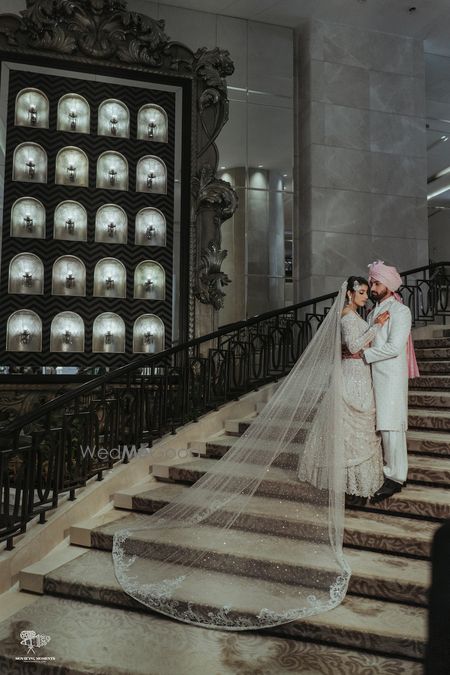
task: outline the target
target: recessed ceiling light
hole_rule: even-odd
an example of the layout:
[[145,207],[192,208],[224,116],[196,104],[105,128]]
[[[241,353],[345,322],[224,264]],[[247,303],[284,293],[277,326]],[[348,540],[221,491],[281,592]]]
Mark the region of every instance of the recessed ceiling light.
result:
[[225,166],[221,166],[220,168],[221,170],[225,170],[227,168]]
[[263,166],[264,165],[260,164],[259,163],[258,168],[263,168]]
[[289,175],[287,174],[283,174],[283,177],[287,177]]
[[448,141],[449,137],[446,135],[442,135],[440,139],[440,140],[444,142]]

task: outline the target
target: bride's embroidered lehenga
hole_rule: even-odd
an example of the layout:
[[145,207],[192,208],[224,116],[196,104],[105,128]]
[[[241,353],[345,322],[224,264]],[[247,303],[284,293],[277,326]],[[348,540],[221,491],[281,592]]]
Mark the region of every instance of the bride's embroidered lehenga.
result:
[[[360,358],[348,358],[342,360],[342,401],[343,431],[346,485],[345,493],[370,498],[383,482],[383,466],[381,442],[380,436],[376,431],[375,419],[376,413],[370,366]],[[355,312],[351,311],[341,318],[341,329],[342,343],[352,354],[356,353],[374,339],[378,326],[371,327]],[[327,489],[328,481],[327,473],[320,458],[312,453],[304,455],[299,471],[299,477],[319,488]]]

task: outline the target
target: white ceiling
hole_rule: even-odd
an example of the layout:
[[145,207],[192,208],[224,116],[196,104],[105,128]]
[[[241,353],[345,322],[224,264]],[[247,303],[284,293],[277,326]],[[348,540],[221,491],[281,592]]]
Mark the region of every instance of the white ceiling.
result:
[[[160,4],[172,5],[180,7],[286,26],[294,28],[305,18],[309,18],[352,25],[364,28],[409,36],[424,40],[426,51],[430,53],[450,55],[450,0],[445,0],[165,0]],[[412,7],[417,8],[412,12],[408,11]]]

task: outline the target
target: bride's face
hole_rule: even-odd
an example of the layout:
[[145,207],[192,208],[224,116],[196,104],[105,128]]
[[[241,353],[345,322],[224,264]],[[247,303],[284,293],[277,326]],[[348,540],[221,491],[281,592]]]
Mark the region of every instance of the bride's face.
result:
[[356,307],[364,307],[367,302],[368,298],[368,290],[369,290],[367,285],[361,284],[358,290],[353,293],[353,297],[352,299]]

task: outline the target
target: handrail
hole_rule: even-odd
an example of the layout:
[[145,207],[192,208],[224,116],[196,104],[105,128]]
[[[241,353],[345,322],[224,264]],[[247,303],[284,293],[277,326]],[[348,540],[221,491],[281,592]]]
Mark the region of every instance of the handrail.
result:
[[[29,521],[37,516],[44,522],[46,512],[57,507],[60,494],[69,493],[69,498],[74,500],[76,491],[91,477],[102,478],[103,472],[120,459],[127,462],[130,457],[129,448],[138,447],[144,442],[151,446],[153,441],[227,402],[287,374],[309,342],[331,306],[334,292],[221,327],[215,331],[159,353],[140,357],[112,372],[94,378],[46,403],[38,409],[18,418],[0,430],[0,541],[6,540],[8,548],[12,548],[14,536],[25,531]],[[414,324],[432,322],[439,318],[445,323],[450,315],[450,276],[445,269],[450,263],[435,263],[404,272],[401,292],[405,303],[411,310]],[[443,268],[443,275],[429,276],[438,268]],[[424,278],[407,280],[421,272]],[[112,456],[112,450],[120,449],[120,456]]]

